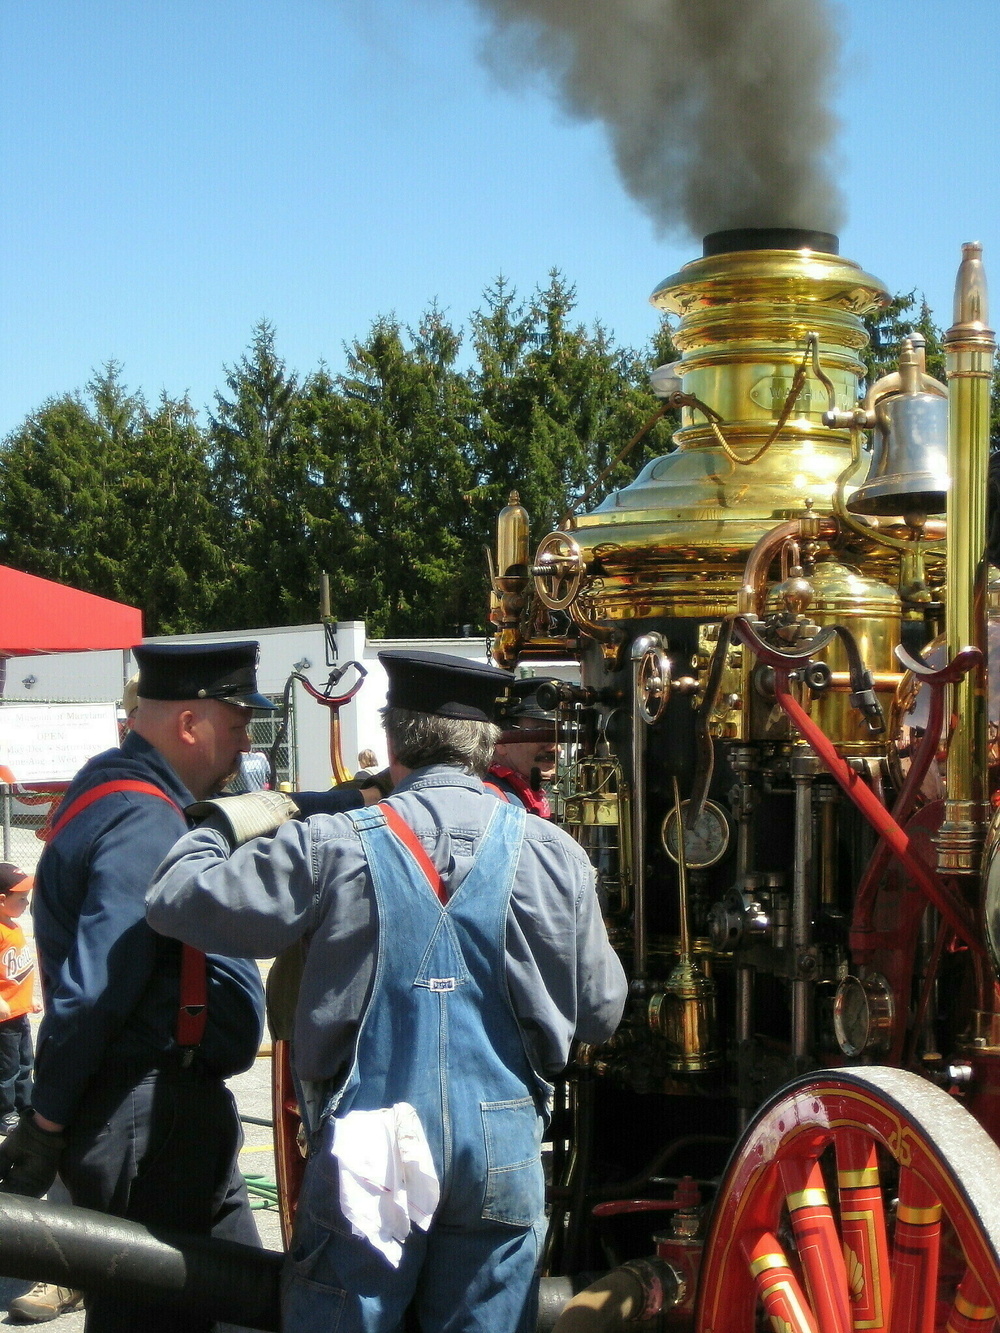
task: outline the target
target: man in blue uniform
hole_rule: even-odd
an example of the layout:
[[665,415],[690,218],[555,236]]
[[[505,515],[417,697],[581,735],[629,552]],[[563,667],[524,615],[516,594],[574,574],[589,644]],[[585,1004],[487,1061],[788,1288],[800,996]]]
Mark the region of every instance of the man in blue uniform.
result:
[[620,1020],[627,984],[600,917],[592,869],[580,847],[561,830],[486,792],[482,781],[500,731],[492,722],[510,674],[442,654],[401,652],[379,654],[390,678],[385,724],[394,789],[390,798],[361,812],[294,820],[236,849],[217,816],[185,837],[168,855],[149,892],[148,919],[155,928],[199,946],[264,957],[308,939],[294,1034],[294,1062],[311,1133],[311,1148],[282,1298],[284,1333],[337,1327],[339,1333],[390,1333],[412,1301],[424,1333],[520,1333],[535,1327],[534,1277],[543,1231],[544,1184],[539,1154],[552,1077],[565,1065],[574,1036],[592,1044],[608,1039]]
[[[193,800],[215,794],[249,747],[247,728],[253,710],[273,707],[256,689],[256,643],[221,645],[146,645],[133,650],[140,667],[137,712],[121,748],[94,757],[77,775],[58,809],[37,872],[33,919],[46,1007],[36,1057],[33,1105],[4,1145],[0,1161],[3,1189],[38,1196],[48,1189],[58,1169],[75,1203],[153,1225],[259,1244],[236,1159],[241,1137],[236,1108],[222,1080],[253,1063],[261,1036],[262,998],[258,969],[252,961],[200,954],[154,933],[145,922],[144,895],[154,869],[187,826],[183,811]],[[103,1297],[88,1300],[87,1328],[93,1333],[141,1329],[144,1333],[189,1332],[213,1327],[192,1317]]]

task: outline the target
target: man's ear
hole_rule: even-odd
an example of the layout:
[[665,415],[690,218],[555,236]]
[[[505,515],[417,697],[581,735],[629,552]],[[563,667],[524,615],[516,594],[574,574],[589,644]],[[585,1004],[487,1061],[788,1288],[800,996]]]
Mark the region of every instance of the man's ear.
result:
[[181,709],[177,715],[176,720],[176,732],[178,740],[185,745],[192,745],[197,743],[196,726],[198,719],[193,709]]

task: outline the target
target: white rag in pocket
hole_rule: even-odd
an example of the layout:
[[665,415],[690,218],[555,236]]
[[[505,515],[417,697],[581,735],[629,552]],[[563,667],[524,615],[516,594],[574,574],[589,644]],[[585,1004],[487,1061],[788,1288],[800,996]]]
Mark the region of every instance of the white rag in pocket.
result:
[[368,1240],[396,1268],[402,1258],[402,1245],[413,1224],[427,1231],[440,1197],[440,1187],[427,1139],[415,1108],[403,1101],[389,1108],[353,1111],[334,1120],[333,1154],[339,1162],[341,1208],[354,1233]]

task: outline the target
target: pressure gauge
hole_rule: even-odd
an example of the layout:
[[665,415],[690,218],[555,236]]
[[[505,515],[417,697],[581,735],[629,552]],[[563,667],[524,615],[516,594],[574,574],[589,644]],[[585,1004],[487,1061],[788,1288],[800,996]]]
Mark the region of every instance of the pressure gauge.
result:
[[857,1057],[864,1053],[880,1055],[888,1052],[891,1043],[894,1008],[892,989],[885,978],[878,974],[872,974],[862,979],[849,975],[840,982],[834,999],[834,1029],[841,1052],[850,1057]]
[[[726,852],[730,839],[730,828],[726,814],[720,806],[711,801],[706,801],[700,814],[692,828],[685,822],[683,830],[684,858],[687,866],[696,869],[706,868],[718,862]],[[672,807],[664,819],[661,830],[661,838],[664,849],[673,861],[678,862],[677,811]],[[682,817],[685,817],[690,802],[681,802]]]

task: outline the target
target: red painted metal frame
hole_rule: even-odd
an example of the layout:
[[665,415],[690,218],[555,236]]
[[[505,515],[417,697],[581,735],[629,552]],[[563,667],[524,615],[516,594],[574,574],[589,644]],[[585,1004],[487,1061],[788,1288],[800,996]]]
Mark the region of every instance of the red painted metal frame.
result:
[[[981,662],[981,653],[976,649],[966,649],[944,668],[934,671],[901,649],[897,647],[897,656],[903,666],[924,682],[930,693],[927,724],[905,780],[892,810],[892,819],[902,827],[916,808],[922,784],[939,749],[945,710],[945,692],[947,686],[954,683]],[[870,929],[874,897],[892,854],[891,847],[881,838],[856,890],[852,924],[852,937]]]
[[[948,1145],[932,1142],[923,1128],[895,1099],[882,1096],[858,1071],[826,1071],[800,1079],[766,1105],[735,1152],[719,1190],[702,1264],[695,1333],[755,1333],[761,1306],[771,1316],[772,1328],[800,1333],[850,1333],[934,1333],[942,1329],[986,1331],[1000,1305],[1000,1261],[967,1181],[958,1179],[948,1159]],[[984,1172],[1000,1171],[1000,1154],[981,1128],[956,1105],[948,1120],[958,1117]],[[898,1165],[899,1210],[893,1226],[888,1220],[878,1154]],[[942,1262],[942,1217],[948,1221],[949,1264]],[[914,1087],[923,1085],[915,1076],[888,1070]],[[837,1193],[831,1205],[825,1189],[835,1179]],[[831,1148],[836,1161],[836,1174],[829,1173]]]
[[[317,689],[306,677],[297,672],[292,672],[292,678],[300,683],[312,699],[330,710],[330,757],[333,780],[336,785],[351,780],[352,773],[345,763],[342,753],[340,711],[359,691],[367,674],[367,670],[361,663],[351,660],[334,670],[322,691]],[[333,695],[332,690],[352,665],[358,671],[358,678],[352,687],[341,695]]]

